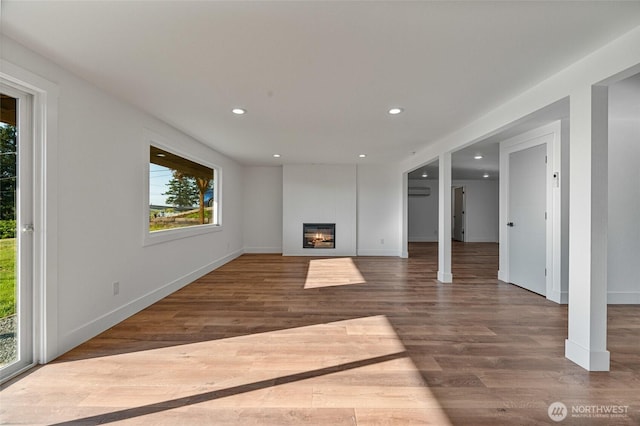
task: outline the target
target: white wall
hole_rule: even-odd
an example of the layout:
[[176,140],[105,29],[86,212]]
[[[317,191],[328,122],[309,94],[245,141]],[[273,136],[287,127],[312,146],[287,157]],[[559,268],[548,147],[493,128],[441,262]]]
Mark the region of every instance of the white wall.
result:
[[408,187],[430,187],[430,196],[409,196],[407,201],[408,203],[408,242],[436,242],[438,239],[438,202],[439,198],[438,180],[426,179],[409,179],[408,183]]
[[395,168],[390,165],[357,165],[357,185],[358,189],[357,210],[357,254],[361,256],[368,255],[391,256],[401,256],[402,192],[402,174]]
[[[283,170],[283,255],[336,256],[356,256],[357,230],[356,226],[357,190],[357,171],[355,165],[284,165]],[[302,237],[303,223],[336,223],[336,240],[334,249],[302,249]]]
[[609,89],[609,177],[608,188],[609,205],[608,236],[608,263],[607,274],[609,303],[640,303],[640,166],[640,94],[640,77],[612,84]]
[[244,236],[244,251],[248,253],[282,253],[283,223],[283,174],[282,167],[245,167],[244,210],[243,224]]
[[[498,180],[454,180],[451,185],[465,187],[465,242],[498,242],[499,194]],[[431,188],[431,195],[427,197],[408,197],[408,242],[434,242],[438,240],[438,199],[439,193],[437,180],[421,179],[413,179],[409,181],[409,187],[427,186]]]
[[[113,97],[9,39],[3,37],[1,50],[3,59],[56,84],[59,88],[57,152],[51,156],[57,159],[57,188],[58,205],[57,220],[58,237],[55,249],[57,256],[57,306],[47,306],[56,316],[58,331],[56,336],[48,336],[59,355],[236,256],[242,252],[243,170],[238,164],[160,121]],[[147,129],[172,142],[172,148],[221,167],[223,175],[222,198],[222,227],[220,231],[143,247],[145,207],[142,201],[146,192],[144,171],[149,161]],[[120,294],[113,296],[113,281],[120,282]]]

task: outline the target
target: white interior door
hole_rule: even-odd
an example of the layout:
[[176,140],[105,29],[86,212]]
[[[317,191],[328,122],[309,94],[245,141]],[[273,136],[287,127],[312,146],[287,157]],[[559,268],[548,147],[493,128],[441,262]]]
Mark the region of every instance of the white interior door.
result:
[[509,282],[539,294],[546,296],[546,217],[546,143],[509,154],[508,219],[509,269]]
[[452,217],[453,229],[452,235],[453,240],[464,242],[464,187],[454,187],[453,190],[453,219]]

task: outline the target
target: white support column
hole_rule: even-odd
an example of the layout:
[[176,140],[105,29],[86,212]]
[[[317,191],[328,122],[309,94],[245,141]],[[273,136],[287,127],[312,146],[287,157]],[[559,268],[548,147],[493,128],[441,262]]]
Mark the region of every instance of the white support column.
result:
[[606,349],[607,323],[607,257],[608,153],[608,117],[607,86],[595,86],[584,88],[571,94],[570,103],[570,207],[568,338],[565,343],[565,356],[589,371],[609,371],[611,357]]
[[438,220],[439,225],[438,238],[438,271],[437,280],[443,283],[450,283],[454,280],[451,270],[451,182],[451,153],[447,152],[439,156],[439,205],[438,209],[439,213]]

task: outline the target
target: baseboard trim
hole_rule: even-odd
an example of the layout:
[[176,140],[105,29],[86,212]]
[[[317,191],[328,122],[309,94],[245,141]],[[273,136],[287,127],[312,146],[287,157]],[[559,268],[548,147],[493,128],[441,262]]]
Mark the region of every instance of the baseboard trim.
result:
[[584,347],[581,345],[566,338],[565,343],[565,357],[588,371],[610,371],[610,355],[609,351],[593,351]]
[[453,277],[452,273],[446,273],[439,271],[438,270],[437,277],[438,281],[442,282],[443,283],[452,283],[453,281]]
[[76,328],[60,338],[58,347],[59,349],[57,356],[61,355],[84,342],[94,337],[129,317],[162,299],[210,272],[231,261],[243,254],[243,250],[239,250],[229,254],[206,265],[129,302],[91,321]]
[[568,304],[568,292],[564,291],[561,292],[557,291],[552,291],[547,297],[547,299],[556,303],[561,304]]
[[281,246],[279,247],[245,247],[244,249],[244,253],[253,254],[282,254],[282,248]]
[[365,249],[363,250],[358,250],[357,255],[360,256],[375,256],[396,257],[401,257],[400,253],[399,252],[394,250],[372,249]]
[[640,292],[636,291],[620,292],[613,292],[609,291],[607,294],[607,304],[640,304]]
[[358,255],[355,251],[336,251],[329,249],[309,249],[306,251],[299,251],[283,252],[282,254],[283,256],[314,257],[353,257]]

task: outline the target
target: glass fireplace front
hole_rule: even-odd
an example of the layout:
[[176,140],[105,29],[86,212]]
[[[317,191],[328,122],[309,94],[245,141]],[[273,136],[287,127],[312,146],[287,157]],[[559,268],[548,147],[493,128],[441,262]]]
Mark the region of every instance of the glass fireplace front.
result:
[[325,223],[303,223],[303,248],[335,248],[335,224]]

